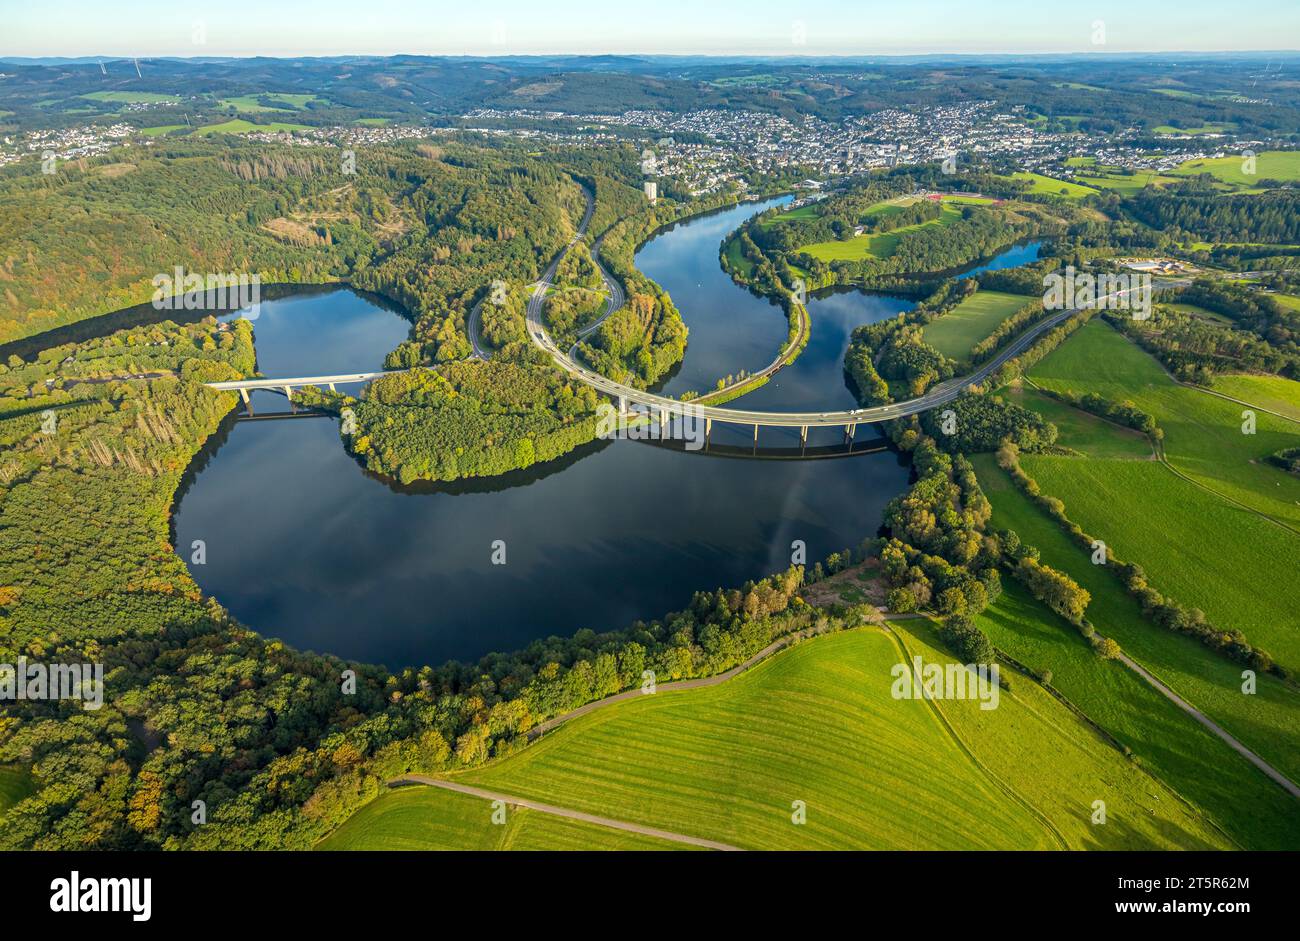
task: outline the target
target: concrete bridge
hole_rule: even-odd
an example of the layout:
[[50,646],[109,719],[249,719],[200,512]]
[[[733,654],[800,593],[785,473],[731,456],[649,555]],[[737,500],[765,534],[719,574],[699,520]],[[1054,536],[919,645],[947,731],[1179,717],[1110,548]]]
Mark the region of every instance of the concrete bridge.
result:
[[307,377],[270,379],[262,378],[206,383],[208,387],[223,391],[238,391],[246,408],[251,409],[249,392],[259,390],[273,391],[284,394],[292,406],[293,398],[293,389],[307,386],[324,387],[336,392],[336,386],[360,383],[364,383],[391,373],[384,371]]

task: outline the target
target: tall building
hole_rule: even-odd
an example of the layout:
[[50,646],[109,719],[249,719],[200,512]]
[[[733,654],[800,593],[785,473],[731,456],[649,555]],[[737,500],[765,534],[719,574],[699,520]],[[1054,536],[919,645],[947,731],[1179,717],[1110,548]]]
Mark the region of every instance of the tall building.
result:
[[657,201],[657,182],[648,180],[643,183],[644,188],[644,192],[651,205],[655,205]]

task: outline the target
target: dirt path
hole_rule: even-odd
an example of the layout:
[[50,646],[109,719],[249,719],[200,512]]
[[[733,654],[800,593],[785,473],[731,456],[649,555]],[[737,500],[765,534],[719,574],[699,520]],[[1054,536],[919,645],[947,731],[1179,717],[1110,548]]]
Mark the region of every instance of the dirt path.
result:
[[[655,685],[655,693],[662,692],[696,689],[718,685],[755,665],[786,646],[803,634],[792,634],[777,640],[737,666],[723,673],[710,676]],[[532,741],[564,722],[616,703],[652,694],[642,692],[639,688],[624,691],[584,705],[574,710],[552,718],[536,726],[528,732],[528,740]]]
[[1185,700],[1125,653],[1121,652],[1118,657],[1125,665],[1177,706],[1195,719],[1291,794],[1293,797],[1300,798],[1300,787],[1261,758],[1198,709]]
[[715,841],[659,829],[625,821],[617,820],[514,796],[423,775],[408,775],[390,782],[388,786],[421,785],[439,788],[491,801],[498,801],[551,815],[664,840],[720,851],[742,851],[739,847]]

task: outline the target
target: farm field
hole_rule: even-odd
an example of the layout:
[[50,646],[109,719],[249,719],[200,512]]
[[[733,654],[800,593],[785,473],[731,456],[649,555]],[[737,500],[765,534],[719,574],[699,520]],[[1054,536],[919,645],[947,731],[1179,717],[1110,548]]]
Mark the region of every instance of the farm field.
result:
[[1036,194],[1062,195],[1070,199],[1079,199],[1097,192],[1095,188],[1057,179],[1036,173],[1022,171],[1011,174],[1012,179],[1030,181],[1029,193]]
[[193,136],[202,137],[220,133],[233,134],[241,134],[253,132],[266,132],[271,133],[283,131],[305,130],[310,129],[305,125],[281,122],[270,122],[257,124],[241,119],[233,119],[229,121],[197,128],[193,132]]
[[1241,156],[1195,159],[1182,164],[1171,173],[1182,176],[1207,173],[1226,183],[1249,187],[1257,184],[1260,180],[1271,179],[1286,181],[1300,181],[1300,151],[1264,151],[1257,155],[1253,175],[1242,171],[1247,168]]
[[1030,377],[1036,384],[1059,390],[1094,391],[1116,401],[1129,400],[1153,415],[1165,434],[1163,450],[1169,464],[1179,472],[1228,501],[1235,501],[1292,529],[1300,529],[1300,480],[1265,462],[1267,456],[1283,448],[1300,445],[1300,424],[1262,412],[1256,413],[1255,434],[1242,434],[1244,406],[1173,381],[1157,361],[1103,322],[1095,319],[1031,370]]
[[[477,785],[743,846],[774,848],[1061,846],[1218,845],[1218,837],[1031,681],[1017,677],[996,710],[981,711],[975,701],[943,701],[939,718],[924,701],[892,699],[890,669],[908,654],[877,629],[862,629],[804,642],[721,686],[636,699],[573,720],[515,757],[457,777]],[[928,661],[952,659],[936,650],[928,623],[918,620],[893,624],[906,649]],[[1127,823],[1100,833],[1088,823],[1091,801],[1104,792]],[[798,798],[808,805],[807,825],[791,826],[790,803]]]
[[961,211],[945,203],[941,215],[936,219],[915,225],[905,226],[888,232],[858,236],[845,240],[837,240],[815,243],[801,247],[795,251],[806,253],[825,262],[838,261],[858,261],[867,258],[887,259],[894,253],[902,237],[925,226],[947,226],[962,218]]
[[1219,376],[1214,379],[1213,390],[1273,411],[1287,415],[1300,423],[1300,382],[1278,376],[1250,375],[1240,374]]
[[508,807],[505,824],[493,824],[491,802],[469,795],[423,786],[410,786],[389,791],[370,802],[315,847],[323,851],[348,850],[503,850],[526,851],[553,850],[642,850],[695,849],[689,846],[551,815],[526,808]]
[[[1119,662],[1099,660],[1076,629],[1033,600],[1019,585],[1006,578],[1003,596],[979,618],[980,625],[999,649],[1035,669],[1052,671],[1052,685],[1108,732],[1132,749],[1139,762],[1203,809],[1245,846],[1257,848],[1292,846],[1300,833],[1300,819],[1294,814],[1294,799]],[[1111,572],[1092,564],[1088,554],[1068,538],[1061,528],[1020,493],[990,454],[973,458],[982,488],[993,504],[992,528],[1015,530],[1024,542],[1040,549],[1042,561],[1067,573],[1093,595],[1087,615],[1103,635],[1113,637],[1129,655],[1293,780],[1300,776],[1300,753],[1295,747],[1300,710],[1297,694],[1272,677],[1260,676],[1258,692],[1250,697],[1240,694],[1240,666],[1188,638],[1151,624]]]
[[966,361],[974,345],[994,331],[1001,322],[1033,300],[1026,296],[993,291],[980,290],[965,299],[951,311],[925,325],[923,332],[925,341],[945,355],[959,361]]

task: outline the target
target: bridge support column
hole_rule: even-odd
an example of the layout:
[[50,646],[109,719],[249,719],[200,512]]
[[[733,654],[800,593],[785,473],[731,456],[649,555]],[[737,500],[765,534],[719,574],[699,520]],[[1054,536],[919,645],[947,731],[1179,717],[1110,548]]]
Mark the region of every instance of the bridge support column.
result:
[[628,413],[627,410],[627,401],[625,396],[620,395],[618,398],[618,412],[620,419],[626,419]]
[[712,419],[710,418],[705,418],[705,446],[708,447],[711,435]]
[[801,448],[806,448],[808,436],[808,425],[804,425],[800,427]]
[[659,423],[660,439],[663,440],[669,437],[669,417],[666,408],[660,408],[659,413]]
[[856,427],[856,423],[851,423],[845,426],[845,444],[851,453],[852,450]]
[[328,384],[328,387],[331,392],[336,392],[336,390],[335,383],[332,382]]
[[251,414],[251,403],[249,394],[247,389],[241,388],[239,392],[246,410]]
[[756,452],[757,442],[758,442],[759,424],[755,422],[754,426],[753,445]]
[[291,413],[296,412],[296,408],[293,401],[292,394],[292,387],[287,385],[282,388],[291,407]]

